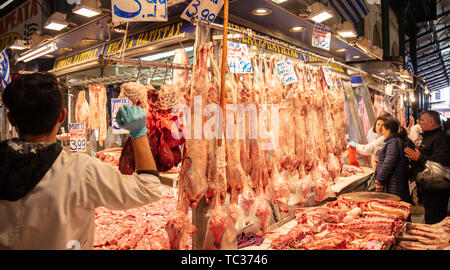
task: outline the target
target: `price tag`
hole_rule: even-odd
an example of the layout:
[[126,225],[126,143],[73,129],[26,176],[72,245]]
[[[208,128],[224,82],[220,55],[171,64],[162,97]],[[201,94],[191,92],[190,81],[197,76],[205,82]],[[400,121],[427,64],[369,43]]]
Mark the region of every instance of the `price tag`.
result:
[[87,147],[86,138],[86,128],[85,123],[71,123],[70,125],[69,123],[70,143],[70,151],[73,152],[86,152],[86,145]]
[[231,73],[236,73],[240,74],[245,73],[253,73],[253,68],[251,63],[247,46],[244,44],[228,42],[228,46],[227,57],[229,68]]
[[184,11],[180,18],[182,18],[189,21],[193,18],[195,18],[212,23],[221,9],[224,3],[224,0],[193,0]]
[[125,98],[121,99],[111,99],[111,107],[112,117],[111,115],[113,131],[111,132],[114,134],[128,134],[129,132],[128,130],[122,129],[119,126],[116,120],[117,113],[120,107],[124,105],[132,105],[132,103],[129,99]]
[[112,18],[113,22],[117,22],[121,23],[124,22],[147,21],[167,21],[168,18],[167,13],[167,0],[111,0],[112,14]]
[[326,82],[329,87],[332,87],[333,85],[333,83],[331,75],[331,69],[330,67],[322,66],[323,71],[325,79]]
[[324,25],[317,23],[314,26],[314,28],[312,38],[312,46],[327,50],[329,51],[330,49],[331,36],[331,32],[329,28],[325,25]]
[[298,82],[298,79],[293,66],[292,62],[289,60],[285,61],[283,61],[277,62],[277,66],[279,71],[284,85],[287,85],[293,83]]

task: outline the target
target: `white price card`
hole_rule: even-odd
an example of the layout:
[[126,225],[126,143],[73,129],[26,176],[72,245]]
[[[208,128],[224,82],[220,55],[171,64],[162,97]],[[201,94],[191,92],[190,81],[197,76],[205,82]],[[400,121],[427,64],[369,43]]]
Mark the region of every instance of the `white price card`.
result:
[[207,22],[214,22],[215,18],[222,8],[223,4],[224,4],[224,0],[193,0],[184,11],[180,18],[190,21],[193,17]]
[[325,25],[317,23],[314,25],[314,29],[312,37],[312,46],[327,50],[329,51],[330,49],[331,36],[331,32],[329,28]]
[[293,83],[298,82],[298,79],[293,66],[292,62],[289,60],[285,61],[281,61],[277,62],[277,66],[280,74],[281,80],[282,80],[284,85],[287,85]]
[[116,120],[117,113],[120,107],[124,105],[133,105],[131,101],[130,100],[126,98],[121,98],[123,99],[111,99],[111,111],[112,115],[111,115],[113,131],[113,134],[128,134],[129,132],[128,130],[122,129],[119,126]]
[[253,68],[250,59],[247,45],[238,43],[228,42],[227,58],[229,67],[231,73],[236,73],[240,74],[247,73],[253,73]]
[[167,12],[167,0],[111,0],[112,15],[112,19],[114,23],[132,22],[141,21],[167,21],[168,17]]
[[86,128],[85,123],[70,123],[69,125],[70,141],[70,151],[73,152],[86,152],[87,143],[86,142]]
[[322,66],[323,71],[324,75],[325,78],[324,78],[326,82],[329,87],[332,87],[333,83],[331,73],[331,68],[326,66]]

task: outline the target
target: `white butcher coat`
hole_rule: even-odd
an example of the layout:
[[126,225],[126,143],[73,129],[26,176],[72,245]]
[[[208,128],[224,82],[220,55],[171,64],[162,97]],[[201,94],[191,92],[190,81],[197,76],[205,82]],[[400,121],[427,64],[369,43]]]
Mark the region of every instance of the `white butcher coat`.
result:
[[378,152],[383,148],[385,144],[385,140],[384,136],[381,136],[367,144],[357,144],[356,147],[356,151],[358,154],[365,155],[370,155],[371,157],[372,168],[376,168],[376,162],[378,159]]
[[52,166],[34,189],[25,196],[17,201],[0,200],[0,249],[92,249],[94,242],[95,220],[94,213],[96,207],[105,207],[115,210],[134,208],[159,200],[161,195],[159,178],[151,174],[131,175],[123,175],[111,166],[85,154],[68,154],[63,150]]

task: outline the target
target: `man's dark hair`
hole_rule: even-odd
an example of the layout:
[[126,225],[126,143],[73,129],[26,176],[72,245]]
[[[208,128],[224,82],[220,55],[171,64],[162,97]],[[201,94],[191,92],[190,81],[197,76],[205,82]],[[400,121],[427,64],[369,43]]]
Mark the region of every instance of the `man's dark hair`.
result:
[[428,114],[440,128],[441,126],[441,121],[440,114],[438,112],[430,110],[431,111],[425,111],[421,113],[421,115],[424,114]]
[[20,76],[11,82],[5,89],[2,95],[3,102],[10,112],[21,135],[34,135],[49,134],[53,129],[57,122],[64,105],[64,98],[63,87],[54,75],[46,73],[34,73]]

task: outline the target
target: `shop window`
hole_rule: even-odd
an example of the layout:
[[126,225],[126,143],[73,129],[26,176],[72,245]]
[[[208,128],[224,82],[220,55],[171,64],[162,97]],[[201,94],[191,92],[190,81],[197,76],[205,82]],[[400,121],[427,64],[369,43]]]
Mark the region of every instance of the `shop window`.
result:
[[441,95],[440,90],[439,90],[435,92],[435,100],[440,100],[441,99]]

